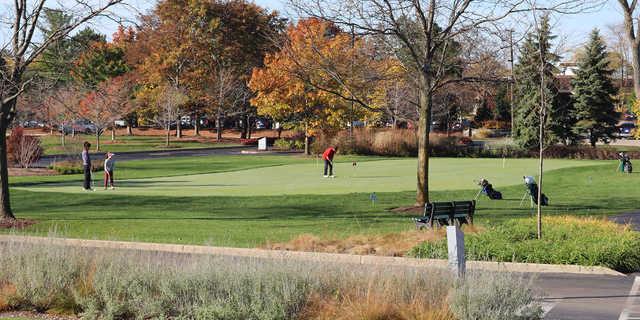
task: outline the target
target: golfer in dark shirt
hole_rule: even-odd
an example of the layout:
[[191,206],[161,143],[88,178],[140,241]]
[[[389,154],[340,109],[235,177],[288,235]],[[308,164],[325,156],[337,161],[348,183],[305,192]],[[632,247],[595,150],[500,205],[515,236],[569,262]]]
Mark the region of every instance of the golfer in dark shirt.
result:
[[90,143],[85,141],[83,145],[82,157],[84,176],[84,183],[83,188],[87,191],[92,190],[91,185],[91,158],[89,152],[91,145]]

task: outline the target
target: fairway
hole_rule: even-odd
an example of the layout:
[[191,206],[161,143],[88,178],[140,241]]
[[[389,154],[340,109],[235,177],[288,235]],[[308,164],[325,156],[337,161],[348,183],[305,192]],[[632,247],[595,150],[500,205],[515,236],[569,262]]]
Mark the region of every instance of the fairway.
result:
[[[272,196],[279,195],[368,193],[373,192],[394,192],[416,190],[416,159],[400,159],[396,160],[362,161],[353,167],[351,162],[336,163],[335,170],[336,178],[322,178],[322,163],[310,161],[306,163],[291,164],[224,172],[123,180],[116,182],[118,190],[102,190],[102,172],[93,173],[96,184],[96,194],[115,194],[149,196],[188,197],[217,196]],[[430,187],[435,191],[454,190],[465,190],[477,188],[474,181],[482,177],[486,178],[496,187],[520,184],[524,175],[537,176],[537,159],[476,159],[454,158],[436,158],[430,160]],[[25,190],[43,192],[84,193],[78,180],[69,182],[51,183],[19,188]],[[546,160],[545,170],[551,170],[601,164],[601,162],[578,160]],[[119,175],[116,168],[116,180]]]

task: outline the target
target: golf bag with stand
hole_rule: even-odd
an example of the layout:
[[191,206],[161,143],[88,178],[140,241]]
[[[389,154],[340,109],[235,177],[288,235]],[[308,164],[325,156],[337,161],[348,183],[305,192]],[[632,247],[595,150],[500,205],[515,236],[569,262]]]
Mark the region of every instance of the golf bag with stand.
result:
[[617,155],[619,156],[620,166],[620,171],[626,173],[631,174],[632,172],[632,165],[629,157],[625,152],[621,152]]
[[494,189],[493,190],[492,184],[489,183],[487,179],[482,178],[478,181],[478,185],[481,186],[481,190],[476,197],[476,200],[480,193],[486,195],[489,199],[494,200],[501,200],[502,198],[502,193]]
[[[538,186],[533,177],[529,176],[525,176],[527,177],[524,177],[525,184],[527,188],[527,191],[530,197],[534,204],[538,205]],[[541,205],[543,206],[547,206],[548,204],[548,200],[547,196],[543,193],[541,195]]]

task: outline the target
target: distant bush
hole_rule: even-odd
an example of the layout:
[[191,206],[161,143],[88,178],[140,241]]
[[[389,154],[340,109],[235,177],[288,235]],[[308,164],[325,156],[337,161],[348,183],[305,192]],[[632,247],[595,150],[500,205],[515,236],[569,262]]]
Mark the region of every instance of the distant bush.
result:
[[288,139],[282,138],[275,140],[273,147],[280,150],[290,150],[294,148],[294,141]]
[[240,139],[240,143],[243,145],[256,145],[256,147],[258,143],[258,139]]
[[[81,160],[69,160],[63,161],[52,163],[48,168],[54,170],[59,174],[65,175],[74,174],[80,174],[84,172],[84,169]],[[92,172],[103,171],[103,164],[102,160],[92,160]]]
[[[467,235],[465,241],[465,251],[467,259],[506,262],[517,262],[551,264],[566,264],[590,266],[603,266],[627,273],[640,271],[640,234],[625,226],[621,226],[603,219],[568,217],[547,217],[543,219],[544,232],[542,240],[536,239],[536,227],[534,219],[514,219],[480,233]],[[425,242],[413,248],[408,254],[415,257],[443,259],[447,259],[447,245],[445,240],[434,242]]]
[[481,128],[476,130],[475,129],[474,137],[477,138],[484,139],[489,138],[493,136],[493,129]]
[[505,121],[492,120],[482,121],[482,128],[487,129],[498,129],[502,130],[509,129],[511,128],[511,124],[509,122]]
[[23,127],[17,127],[12,129],[9,137],[7,137],[7,152],[8,160],[10,163],[19,165],[20,167],[27,168],[32,164],[40,159],[44,152],[39,138],[37,137],[25,135]]

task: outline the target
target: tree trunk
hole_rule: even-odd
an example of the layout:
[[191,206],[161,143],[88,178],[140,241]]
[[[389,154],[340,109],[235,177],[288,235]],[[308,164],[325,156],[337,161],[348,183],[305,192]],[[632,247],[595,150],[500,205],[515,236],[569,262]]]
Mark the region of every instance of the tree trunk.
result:
[[247,119],[242,119],[241,122],[241,134],[240,138],[243,139],[248,139],[248,124]]
[[181,121],[179,118],[176,123],[176,137],[177,139],[181,139],[182,135]]
[[61,137],[61,144],[64,148],[65,144],[65,136],[64,125],[62,126]]
[[71,130],[72,138],[75,138],[76,134],[75,128],[73,128],[73,124]]
[[198,114],[196,113],[194,116],[194,135],[196,136],[200,136],[200,127]]
[[0,205],[1,203],[0,212],[0,220],[11,220],[15,219],[11,208],[10,199],[9,184],[7,151],[6,138],[7,128],[10,122],[7,120],[2,120],[0,123]]
[[100,130],[97,130],[96,128],[96,151],[100,151]]
[[247,138],[250,139],[251,139],[253,131],[253,127],[252,122],[250,117],[247,117],[246,121],[247,131]]
[[432,97],[429,91],[431,84],[431,80],[428,74],[422,73],[420,81],[419,103],[420,107],[419,111],[418,138],[419,143],[418,150],[417,190],[416,201],[416,206],[423,206],[429,202],[429,187],[428,183],[429,169],[429,138],[431,118]]
[[216,131],[217,129],[216,139],[217,141],[221,141],[222,139],[222,118],[219,114],[216,119]]
[[283,131],[282,126],[279,126],[277,130],[277,135],[279,140],[281,138],[282,132]]
[[116,130],[114,125],[111,129],[112,129],[112,132],[111,137],[112,141],[115,141],[116,139]]
[[126,131],[128,136],[133,136],[133,133],[131,124],[127,123]]
[[171,126],[167,125],[166,132],[166,147],[169,147],[170,143],[170,133],[171,135],[170,127]]
[[636,97],[640,97],[640,42],[636,42],[632,41],[632,60],[633,74],[633,78],[634,90]]

